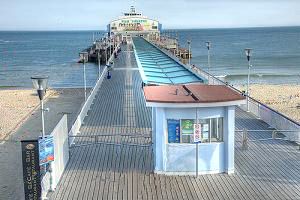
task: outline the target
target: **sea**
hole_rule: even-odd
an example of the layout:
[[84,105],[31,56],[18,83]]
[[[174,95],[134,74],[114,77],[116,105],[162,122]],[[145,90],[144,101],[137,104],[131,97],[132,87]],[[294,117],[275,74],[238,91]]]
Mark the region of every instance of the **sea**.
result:
[[[253,48],[253,53],[251,60],[251,83],[282,84],[300,84],[300,27],[269,27],[267,28],[246,28],[224,29],[191,29],[165,30],[164,32],[174,37],[178,34],[179,42],[182,47],[187,48],[187,40],[191,40],[192,59],[191,63],[205,70],[208,69],[206,41],[211,41],[211,73],[216,76],[220,77],[232,84],[245,84],[248,70],[248,64],[244,50],[246,48]],[[92,44],[93,38],[99,38],[103,36],[104,31],[3,31],[0,34],[0,87],[8,87],[31,88],[32,84],[30,78],[32,75],[49,75],[49,86],[53,88],[79,88],[83,86],[83,65],[77,62],[79,57],[78,53]],[[90,87],[94,86],[98,75],[98,65],[90,63],[86,65],[87,85]]]

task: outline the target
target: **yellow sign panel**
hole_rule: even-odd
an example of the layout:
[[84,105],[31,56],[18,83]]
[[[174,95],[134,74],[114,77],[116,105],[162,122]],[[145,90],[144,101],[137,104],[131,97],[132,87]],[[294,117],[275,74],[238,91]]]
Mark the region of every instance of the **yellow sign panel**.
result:
[[129,19],[122,19],[112,22],[111,26],[111,30],[114,31],[120,32],[121,31],[153,31],[158,30],[158,22],[153,20],[140,18],[131,18]]

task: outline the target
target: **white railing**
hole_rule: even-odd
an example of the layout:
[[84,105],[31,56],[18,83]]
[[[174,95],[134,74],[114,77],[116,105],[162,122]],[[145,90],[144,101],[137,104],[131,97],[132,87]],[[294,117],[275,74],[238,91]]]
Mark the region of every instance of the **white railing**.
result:
[[54,129],[50,135],[53,136],[54,148],[54,161],[49,165],[51,165],[52,173],[48,172],[43,176],[42,181],[42,191],[43,197],[46,197],[48,191],[55,189],[64,171],[69,160],[69,153],[68,136],[67,115],[64,115]]
[[[300,131],[298,130],[250,130],[245,129],[241,130],[235,130],[236,133],[240,133],[242,134],[241,141],[237,141],[235,142],[240,142],[243,149],[243,150],[247,150],[249,147],[249,143],[252,142],[258,142],[271,140],[275,140],[290,141],[290,139],[285,137],[280,137],[282,136],[277,134],[280,134],[287,135],[287,133],[298,133],[299,135]],[[249,137],[249,133],[263,133],[265,137],[261,138],[256,138],[250,139]],[[300,143],[296,142],[297,145],[299,150],[300,150]]]
[[[79,133],[80,128],[83,123],[84,120],[87,115],[88,111],[89,111],[91,106],[100,87],[107,73],[107,67],[106,65],[100,77],[97,81],[94,88],[92,90],[86,101],[82,107],[80,112],[72,126],[70,131],[69,132],[69,136],[75,136]],[[114,60],[114,54],[117,50],[119,46],[120,45],[118,45],[113,52],[110,57],[108,61],[108,63]],[[69,141],[69,146],[71,146],[73,144],[74,138],[75,137],[72,137]]]

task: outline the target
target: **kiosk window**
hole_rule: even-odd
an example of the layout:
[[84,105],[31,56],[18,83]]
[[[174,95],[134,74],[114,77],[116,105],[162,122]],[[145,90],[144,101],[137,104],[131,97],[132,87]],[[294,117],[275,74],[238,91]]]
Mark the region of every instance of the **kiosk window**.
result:
[[181,131],[182,135],[181,136],[182,142],[180,143],[193,143],[193,139],[194,127],[193,128],[195,121],[192,119],[182,119],[181,122]]
[[[174,119],[168,119],[168,143],[194,143],[193,139],[194,129],[194,125],[197,121],[194,119],[180,119],[182,120]],[[209,118],[207,119],[198,119],[198,124],[202,125],[201,126],[201,142],[203,143],[218,142],[222,142],[223,140],[223,118]]]

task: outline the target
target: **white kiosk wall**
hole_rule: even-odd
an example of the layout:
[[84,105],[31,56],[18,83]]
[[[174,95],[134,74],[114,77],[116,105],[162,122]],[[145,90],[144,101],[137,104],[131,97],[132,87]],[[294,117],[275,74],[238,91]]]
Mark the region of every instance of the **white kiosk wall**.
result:
[[[169,174],[195,175],[196,166],[196,144],[184,143],[168,143],[168,128],[167,119],[196,119],[196,108],[165,108],[157,107],[153,109],[153,139],[155,144],[154,148],[155,164],[155,172],[158,173]],[[227,107],[197,108],[197,119],[219,118],[223,118],[223,142],[201,143],[199,144],[198,155],[198,170],[199,174],[221,173],[224,172],[232,173],[234,170],[234,130],[235,106],[230,106]]]

